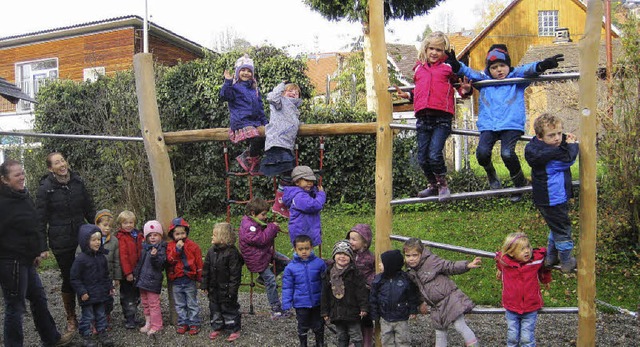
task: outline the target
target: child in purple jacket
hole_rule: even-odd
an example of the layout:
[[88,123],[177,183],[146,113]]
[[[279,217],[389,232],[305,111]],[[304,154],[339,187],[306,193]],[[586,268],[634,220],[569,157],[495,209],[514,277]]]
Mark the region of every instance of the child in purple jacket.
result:
[[288,207],[290,212],[289,231],[290,238],[293,246],[295,237],[302,234],[310,236],[314,247],[322,243],[321,234],[321,223],[320,214],[326,200],[326,195],[321,185],[315,186],[316,178],[311,168],[307,166],[297,166],[292,171],[291,175],[294,186],[290,186],[284,187],[283,203]]
[[[345,239],[348,240],[354,255],[354,262],[356,267],[366,282],[367,290],[370,290],[372,282],[375,276],[375,258],[373,254],[369,249],[372,238],[372,231],[370,225],[366,224],[356,224],[346,235]],[[373,346],[373,322],[369,316],[364,316],[361,322],[361,329],[363,337],[363,347],[369,347]]]

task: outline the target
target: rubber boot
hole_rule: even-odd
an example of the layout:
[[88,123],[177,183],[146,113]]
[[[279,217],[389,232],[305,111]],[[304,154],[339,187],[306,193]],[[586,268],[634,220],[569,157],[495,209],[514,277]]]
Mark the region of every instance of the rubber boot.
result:
[[491,163],[490,165],[483,167],[486,172],[488,180],[489,180],[489,186],[491,190],[495,190],[503,188],[502,187],[501,183],[494,167]]
[[138,330],[142,333],[147,333],[150,331],[151,327],[151,322],[150,324],[151,318],[150,316],[145,316],[145,325]]
[[324,347],[324,327],[319,331],[314,331],[315,341],[315,347]]
[[438,194],[438,190],[437,181],[433,181],[435,182],[429,182],[428,187],[418,193],[418,197],[420,198],[424,198],[432,196],[437,196]]
[[299,333],[298,338],[299,336],[300,345],[298,346],[303,347],[308,347],[308,341],[307,334],[300,335]]
[[125,306],[126,307],[123,307],[124,310],[123,314],[125,317],[125,328],[128,329],[136,329],[138,326],[136,321],[136,317],[137,305],[133,302],[127,302]]
[[555,241],[553,240],[553,236],[550,234],[548,238],[547,251],[544,261],[544,266],[549,268],[554,266],[558,264],[559,263],[558,252],[555,245]]
[[102,346],[103,347],[112,347],[114,346],[114,342],[111,338],[108,332],[105,331],[100,333],[99,334],[98,338]]
[[248,170],[251,175],[262,175],[261,171],[260,173],[259,171],[260,167],[261,157],[257,156],[253,157],[248,157],[246,160],[249,165],[249,170]]
[[237,162],[240,164],[240,165],[245,171],[250,172],[250,165],[248,162],[249,155],[249,151],[247,150],[246,150],[236,157]]
[[572,250],[565,250],[561,251],[558,251],[560,262],[561,271],[564,273],[569,273],[573,272],[576,268],[577,263],[576,259],[572,256]]
[[[523,187],[529,184],[528,180],[524,177],[523,171],[519,171],[517,174],[511,177],[515,187]],[[510,196],[510,201],[514,202],[518,202],[522,200],[522,193],[515,193]]]
[[272,212],[281,216],[285,218],[289,218],[290,214],[289,210],[282,200],[284,193],[278,188],[274,199],[274,203],[271,209]]
[[76,297],[74,293],[66,293],[62,292],[61,295],[62,295],[63,303],[66,314],[67,323],[66,330],[68,332],[75,332],[78,327],[78,323],[76,314],[75,310],[76,306]]
[[89,336],[83,336],[83,341],[82,346],[85,347],[98,347],[98,346],[92,335],[87,335]]
[[442,202],[447,200],[451,197],[450,191],[447,184],[446,175],[436,175],[436,179],[438,184],[438,200]]

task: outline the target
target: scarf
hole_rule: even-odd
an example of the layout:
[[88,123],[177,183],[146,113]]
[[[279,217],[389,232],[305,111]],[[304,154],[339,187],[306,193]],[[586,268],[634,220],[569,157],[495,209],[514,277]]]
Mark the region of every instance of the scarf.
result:
[[54,178],[61,184],[66,185],[70,180],[70,171],[68,170],[66,175],[62,176],[56,175],[57,174],[53,173]]
[[340,269],[334,265],[330,271],[330,280],[332,292],[334,296],[338,299],[343,299],[345,292],[345,287],[344,282],[342,277],[347,268]]

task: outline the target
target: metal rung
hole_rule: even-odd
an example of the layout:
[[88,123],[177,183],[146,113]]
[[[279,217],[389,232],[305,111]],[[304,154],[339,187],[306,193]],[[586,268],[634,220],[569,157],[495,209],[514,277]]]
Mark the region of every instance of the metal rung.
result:
[[[475,136],[478,137],[480,136],[480,132],[475,130],[461,129],[457,129],[453,128],[451,133],[457,135]],[[409,130],[416,130],[416,124],[408,124],[390,123],[390,129]],[[527,135],[523,135],[519,137],[519,141],[530,141],[535,136]]]
[[[506,188],[493,190],[489,190],[470,192],[456,193],[452,194],[448,200],[458,200],[470,198],[489,197],[493,196],[510,195],[516,193],[522,193],[529,192],[533,189],[530,185],[525,187],[515,188]],[[433,197],[421,198],[418,197],[394,200],[389,203],[393,206],[396,205],[401,205],[431,202],[438,202],[438,196],[431,196]],[[579,186],[579,181],[573,181],[571,186]]]
[[[544,307],[537,311],[542,314],[574,314],[579,312],[578,307]],[[474,307],[470,313],[477,314],[505,314],[505,308],[478,307]]]
[[[524,83],[530,83],[551,81],[555,81],[577,79],[581,78],[579,73],[558,73],[554,74],[541,75],[537,77],[508,78],[499,80],[493,79],[489,79],[480,81],[472,82],[472,86],[477,87],[481,87],[493,85],[515,84]],[[409,85],[407,86],[399,86],[401,90],[405,91],[409,91],[414,89],[415,85]],[[388,90],[390,92],[396,92],[396,87],[389,87]],[[454,86],[458,85],[457,82]]]

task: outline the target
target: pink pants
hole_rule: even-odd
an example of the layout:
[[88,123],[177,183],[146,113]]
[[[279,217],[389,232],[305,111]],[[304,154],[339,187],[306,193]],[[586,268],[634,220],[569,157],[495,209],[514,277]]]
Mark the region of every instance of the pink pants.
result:
[[140,290],[140,296],[143,308],[145,319],[150,318],[150,329],[157,331],[161,330],[163,326],[161,309],[160,302],[160,294],[155,293],[141,289]]

